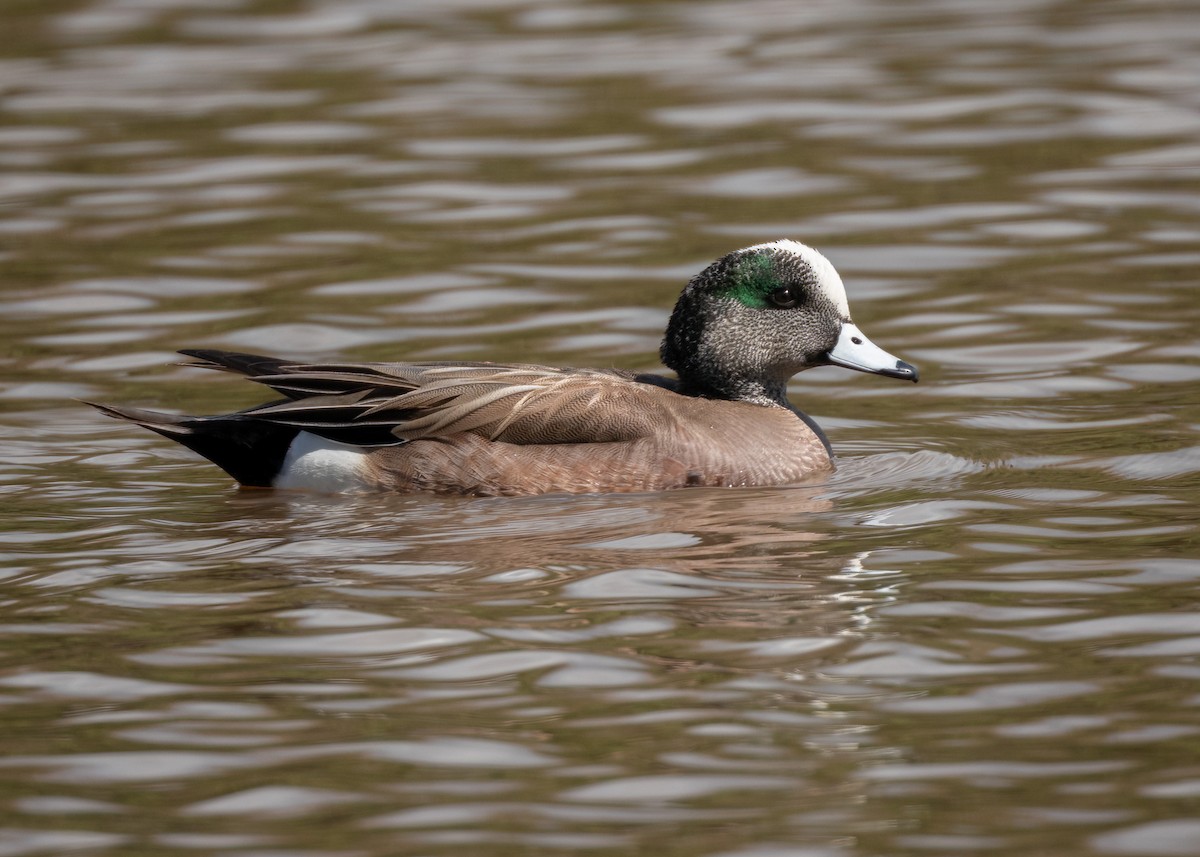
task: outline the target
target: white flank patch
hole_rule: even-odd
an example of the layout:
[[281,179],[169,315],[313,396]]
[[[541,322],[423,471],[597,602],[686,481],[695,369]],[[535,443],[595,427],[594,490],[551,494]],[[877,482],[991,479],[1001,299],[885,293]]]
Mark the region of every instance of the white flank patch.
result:
[[342,492],[364,487],[363,475],[365,467],[365,454],[361,448],[326,439],[310,433],[301,431],[291,443],[280,471],[273,483],[273,487],[283,489],[294,489],[325,492]]
[[776,241],[755,245],[744,249],[777,249],[800,256],[808,263],[816,276],[818,287],[835,306],[843,320],[850,317],[847,297],[842,279],[830,261],[817,250],[802,243],[787,238]]

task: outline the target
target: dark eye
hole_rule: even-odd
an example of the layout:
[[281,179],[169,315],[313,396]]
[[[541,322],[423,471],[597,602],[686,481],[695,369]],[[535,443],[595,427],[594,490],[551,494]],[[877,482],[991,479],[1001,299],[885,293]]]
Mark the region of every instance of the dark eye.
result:
[[773,305],[780,308],[794,308],[799,302],[794,292],[790,288],[784,287],[775,290],[770,293],[769,298]]

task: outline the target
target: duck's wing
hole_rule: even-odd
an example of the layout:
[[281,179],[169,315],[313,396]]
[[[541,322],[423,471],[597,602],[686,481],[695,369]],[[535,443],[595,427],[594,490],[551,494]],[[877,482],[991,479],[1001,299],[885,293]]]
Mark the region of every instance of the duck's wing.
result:
[[678,396],[665,387],[643,383],[622,372],[511,364],[426,362],[420,363],[343,363],[307,364],[222,352],[188,352],[203,365],[240,372],[288,397],[285,401],[250,409],[244,416],[301,429],[339,441],[361,445],[378,445],[472,433],[490,440],[523,445],[626,442],[651,437],[675,425],[670,402]]

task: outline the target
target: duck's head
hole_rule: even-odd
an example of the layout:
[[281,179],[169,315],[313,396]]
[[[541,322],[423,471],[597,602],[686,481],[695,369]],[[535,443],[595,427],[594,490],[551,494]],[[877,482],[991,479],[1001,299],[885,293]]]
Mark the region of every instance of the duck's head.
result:
[[782,240],[748,247],[726,255],[696,275],[683,290],[673,312],[661,348],[662,361],[678,373],[684,392],[721,398],[786,404],[786,383],[796,373],[815,366],[832,365],[917,382],[918,369],[875,346],[852,322],[843,283],[831,263],[816,250],[796,241]]

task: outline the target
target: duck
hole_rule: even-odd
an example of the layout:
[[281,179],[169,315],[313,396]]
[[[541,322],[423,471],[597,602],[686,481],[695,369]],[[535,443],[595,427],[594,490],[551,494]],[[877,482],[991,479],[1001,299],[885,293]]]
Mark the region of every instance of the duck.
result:
[[916,383],[919,370],[873,344],[852,321],[844,285],[834,266],[819,251],[787,238],[731,251],[692,277],[679,295],[662,340],[660,358],[676,377],[616,369],[567,368],[533,364],[451,361],[385,362],[309,362],[214,349],[182,349],[191,366],[237,373],[283,397],[230,414],[191,416],[88,402],[104,414],[133,423],[179,443],[213,462],[243,487],[335,492],[382,491],[491,496],[659,491],[687,487],[747,487],[806,483],[832,471],[836,464],[828,438],[815,421],[792,405],[787,396],[788,381],[800,371],[830,365]]

